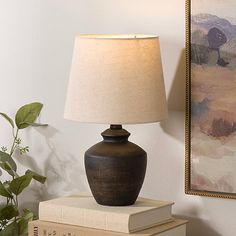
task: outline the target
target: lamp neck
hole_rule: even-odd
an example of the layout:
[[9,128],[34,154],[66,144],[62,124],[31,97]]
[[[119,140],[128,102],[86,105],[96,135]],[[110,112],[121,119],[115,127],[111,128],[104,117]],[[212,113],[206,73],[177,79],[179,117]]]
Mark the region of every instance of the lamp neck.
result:
[[114,130],[118,130],[122,129],[122,125],[116,124],[111,124],[110,127],[110,129]]
[[115,125],[111,124],[109,129],[106,130],[101,134],[105,142],[119,143],[128,142],[128,138],[130,135],[130,133],[124,129],[123,130],[122,125]]

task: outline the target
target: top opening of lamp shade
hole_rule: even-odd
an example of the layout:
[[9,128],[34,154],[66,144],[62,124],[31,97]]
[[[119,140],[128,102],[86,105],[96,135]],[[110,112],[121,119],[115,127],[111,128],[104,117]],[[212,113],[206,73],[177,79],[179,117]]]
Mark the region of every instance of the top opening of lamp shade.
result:
[[129,40],[136,39],[149,39],[158,38],[158,36],[154,35],[137,34],[84,34],[77,36],[82,39],[84,38],[87,39],[119,39],[131,39]]
[[81,35],[76,37],[67,96],[64,117],[67,119],[87,123],[120,124],[126,124],[149,123],[161,121],[167,117],[167,108],[159,42],[159,38],[154,35],[131,34],[111,35],[112,34],[105,35],[101,34],[95,35]]

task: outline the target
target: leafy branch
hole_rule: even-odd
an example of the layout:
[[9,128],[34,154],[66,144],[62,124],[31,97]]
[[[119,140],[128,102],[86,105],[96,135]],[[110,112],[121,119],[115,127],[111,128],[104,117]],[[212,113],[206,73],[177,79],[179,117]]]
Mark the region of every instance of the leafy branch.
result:
[[21,130],[31,126],[48,126],[44,124],[35,123],[43,107],[43,104],[36,102],[33,103],[24,105],[17,112],[15,116],[15,121],[6,114],[1,112],[0,111],[0,116],[6,120],[11,127],[12,133],[13,138],[11,147],[9,150],[6,146],[2,146],[0,152],[0,168],[8,173],[10,177],[10,180],[4,182],[0,181],[0,196],[5,197],[5,203],[0,203],[0,236],[16,236],[23,235],[27,234],[28,228],[28,222],[34,219],[35,217],[32,211],[28,209],[19,210],[19,206],[18,197],[30,184],[32,180],[36,180],[42,184],[44,184],[46,180],[46,177],[42,176],[31,170],[27,170],[24,175],[20,176],[17,172],[17,165],[13,157],[16,150],[17,150],[22,154],[29,152],[29,146],[23,146],[21,138],[18,136]]

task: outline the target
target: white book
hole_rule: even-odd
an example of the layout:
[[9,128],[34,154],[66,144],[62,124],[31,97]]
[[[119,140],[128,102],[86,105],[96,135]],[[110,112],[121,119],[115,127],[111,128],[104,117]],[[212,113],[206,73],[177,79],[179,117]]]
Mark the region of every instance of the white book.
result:
[[130,234],[117,232],[107,231],[77,226],[68,225],[42,221],[39,220],[30,222],[29,225],[29,236],[86,236],[141,236],[186,236],[186,227],[187,221],[185,220],[175,219],[174,221],[147,229],[145,230]]
[[142,198],[139,198],[134,205],[122,207],[113,207],[98,205],[92,196],[72,196],[70,197],[65,197],[42,202],[39,205],[39,220],[52,222],[73,225],[80,226],[126,233],[135,232],[141,230],[172,221],[171,211],[173,202],[169,202]]

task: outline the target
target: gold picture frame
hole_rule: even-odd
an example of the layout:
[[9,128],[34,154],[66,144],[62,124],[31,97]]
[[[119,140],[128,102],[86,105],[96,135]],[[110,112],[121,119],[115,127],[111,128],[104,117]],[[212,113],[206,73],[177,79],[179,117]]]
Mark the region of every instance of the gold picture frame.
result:
[[[192,145],[191,141],[192,133],[191,126],[192,128],[191,121],[192,108],[191,106],[192,86],[191,84],[192,80],[191,76],[192,72],[191,67],[191,34],[192,6],[192,2],[197,0],[186,0],[186,106],[185,129],[185,193],[192,195],[197,195],[209,197],[216,197],[221,198],[236,199],[236,193],[229,192],[213,191],[206,189],[195,189],[192,184],[192,164],[191,159]],[[214,5],[211,6],[214,7]],[[205,0],[208,1],[210,0]],[[235,6],[236,7],[236,3]]]

